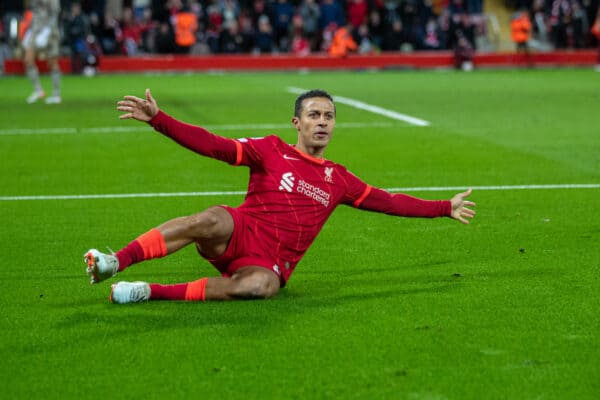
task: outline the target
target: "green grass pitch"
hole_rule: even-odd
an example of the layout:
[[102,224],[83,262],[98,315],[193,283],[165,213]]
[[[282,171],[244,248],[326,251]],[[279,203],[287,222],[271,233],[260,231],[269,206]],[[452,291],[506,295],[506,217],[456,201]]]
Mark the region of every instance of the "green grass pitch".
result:
[[[63,78],[63,105],[24,104],[31,87],[25,77],[0,78],[0,244],[0,367],[3,398],[63,398],[339,399],[600,399],[600,90],[600,73],[577,70],[479,71],[469,73],[421,71],[157,75],[127,75]],[[294,97],[286,87],[325,88],[333,93],[429,121],[431,126],[420,127],[338,103],[338,127],[326,155],[373,185],[385,188],[595,184],[592,188],[473,190],[478,213],[469,227],[447,219],[434,220],[397,218],[341,207],[335,212],[289,282],[276,298],[266,301],[217,303],[154,302],[121,306],[109,304],[110,281],[90,286],[81,257],[89,247],[118,249],[143,232],[168,219],[200,211],[213,204],[240,204],[242,195],[66,199],[8,199],[19,196],[245,191],[247,170],[196,156],[136,121],[119,121],[115,102],[126,94],[142,95],[149,86],[162,109],[181,120],[213,127],[215,132],[236,138],[276,133],[291,143],[296,140],[292,125],[262,129],[256,124],[286,124],[291,120]],[[133,266],[118,278],[176,284],[216,272],[189,247],[170,257]],[[418,197],[448,199],[456,190],[410,192]]]

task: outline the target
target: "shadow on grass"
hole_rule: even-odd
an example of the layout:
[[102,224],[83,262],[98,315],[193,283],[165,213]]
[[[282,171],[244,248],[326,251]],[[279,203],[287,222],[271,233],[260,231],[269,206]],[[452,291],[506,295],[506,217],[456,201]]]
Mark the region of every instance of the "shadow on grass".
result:
[[332,316],[339,316],[341,320],[357,313],[367,313],[374,307],[405,303],[415,296],[447,293],[461,286],[453,282],[442,283],[438,282],[405,284],[388,280],[384,290],[372,290],[371,285],[361,285],[357,282],[347,286],[340,284],[334,286],[310,287],[302,291],[283,289],[277,297],[264,301],[214,302],[207,303],[159,301],[127,305],[111,305],[107,299],[91,298],[83,300],[79,297],[73,301],[56,301],[46,306],[57,311],[46,327],[47,333],[40,332],[35,338],[21,337],[2,350],[27,357],[31,354],[56,354],[66,351],[85,350],[96,345],[102,347],[136,345],[152,338],[150,341],[172,337],[179,342],[197,342],[200,347],[216,341],[228,340],[241,341],[262,340],[286,330],[294,323],[311,324],[311,320],[321,320],[325,326],[336,323]]
[[[283,289],[277,297],[268,300],[256,301],[212,302],[207,303],[176,301],[157,301],[138,304],[118,305],[107,303],[99,305],[97,299],[85,303],[93,306],[94,310],[86,311],[78,311],[53,324],[58,329],[73,328],[79,325],[99,324],[125,328],[125,332],[136,326],[145,326],[153,330],[191,328],[214,326],[225,327],[253,327],[252,330],[256,330],[256,326],[268,326],[287,321],[290,316],[299,312],[303,313],[315,309],[323,310],[344,306],[356,309],[356,303],[366,303],[374,301],[396,299],[422,294],[432,294],[448,292],[459,287],[457,283],[440,284],[436,282],[430,285],[407,288],[398,287],[391,289],[373,291],[368,288],[356,286],[349,292],[346,287],[341,293],[338,289],[330,290],[324,288],[315,296],[300,292]],[[74,307],[72,303],[63,306]]]
[[[385,273],[394,272],[394,271],[406,273],[408,272],[421,271],[425,269],[434,268],[443,265],[452,264],[455,260],[440,260],[426,263],[420,262],[415,262],[410,264],[388,263],[384,264],[384,266],[379,266],[375,268],[367,266],[363,269],[358,271],[354,269],[343,276],[360,276],[370,274]],[[306,273],[321,276],[326,276],[334,274],[336,275],[341,273],[341,270],[320,270],[317,272],[313,272],[303,271]]]
[[281,297],[286,297],[298,303],[298,308],[309,308],[316,307],[320,308],[327,307],[335,307],[350,303],[357,303],[396,298],[407,297],[425,293],[432,294],[447,292],[458,288],[458,284],[436,284],[425,287],[401,288],[390,289],[375,291],[358,291],[350,293],[312,297],[290,295],[290,293]]

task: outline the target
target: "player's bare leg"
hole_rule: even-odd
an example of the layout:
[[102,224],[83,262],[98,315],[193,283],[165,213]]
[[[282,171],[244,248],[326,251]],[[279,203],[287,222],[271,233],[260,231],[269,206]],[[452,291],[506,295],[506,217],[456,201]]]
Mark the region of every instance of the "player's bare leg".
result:
[[231,278],[217,277],[208,278],[205,291],[205,300],[223,300],[246,299],[264,299],[272,297],[277,294],[280,287],[280,282],[279,278],[274,272],[262,267],[254,266],[250,266],[239,269]]
[[143,234],[115,254],[105,254],[95,249],[91,249],[83,255],[87,266],[87,272],[93,284],[109,278],[133,264],[143,261],[168,255],[192,243],[196,243],[200,251],[209,258],[216,258],[224,253],[231,237],[234,225],[231,215],[221,207],[212,207],[202,212],[189,216],[173,219]]
[[221,207],[212,207],[200,213],[189,216],[177,218],[169,221],[161,225],[157,228],[162,234],[164,238],[168,255],[192,243],[196,243],[200,252],[209,258],[216,258],[224,253],[226,249],[234,229],[234,224],[231,216],[228,211]]
[[278,276],[270,270],[256,266],[250,266],[239,269],[231,278],[221,277],[215,277],[203,278],[193,282],[170,285],[151,284],[144,282],[120,282],[112,285],[110,300],[114,303],[122,304],[139,302],[151,300],[176,300],[195,301],[267,299],[277,294],[280,284]]

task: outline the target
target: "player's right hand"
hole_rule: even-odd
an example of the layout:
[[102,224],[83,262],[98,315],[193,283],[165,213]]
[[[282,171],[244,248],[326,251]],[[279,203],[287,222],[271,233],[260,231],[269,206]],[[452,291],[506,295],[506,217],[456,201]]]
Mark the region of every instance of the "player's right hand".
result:
[[151,94],[150,89],[146,89],[145,94],[145,100],[138,97],[128,95],[124,96],[124,100],[119,101],[117,104],[117,110],[124,112],[126,113],[119,116],[120,119],[134,119],[145,122],[149,121],[158,113],[159,109],[155,100]]

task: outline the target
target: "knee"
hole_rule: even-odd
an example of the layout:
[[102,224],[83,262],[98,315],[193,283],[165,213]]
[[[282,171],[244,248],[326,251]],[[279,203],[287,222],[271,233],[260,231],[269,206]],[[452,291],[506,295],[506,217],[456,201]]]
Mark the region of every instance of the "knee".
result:
[[266,270],[264,272],[251,274],[237,279],[234,277],[232,280],[233,283],[230,295],[235,298],[246,299],[265,299],[270,298],[276,295],[279,289],[279,279],[272,273]]
[[186,226],[191,236],[198,238],[202,238],[211,237],[213,232],[217,232],[220,222],[220,220],[217,215],[209,210],[190,216],[186,218]]

